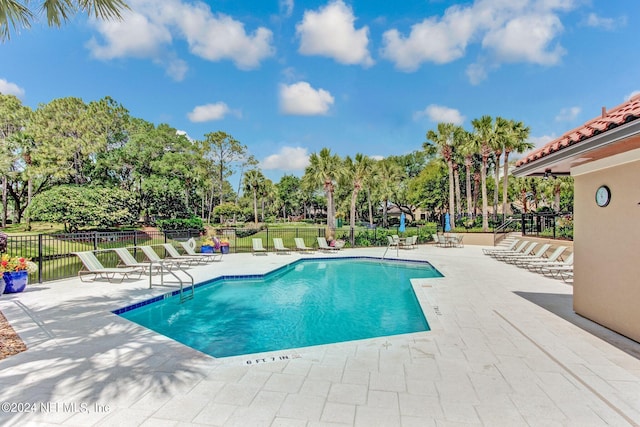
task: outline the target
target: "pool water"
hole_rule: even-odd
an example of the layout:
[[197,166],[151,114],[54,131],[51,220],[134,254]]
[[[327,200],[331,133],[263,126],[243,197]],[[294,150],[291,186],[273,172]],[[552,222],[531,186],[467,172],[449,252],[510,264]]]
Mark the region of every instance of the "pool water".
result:
[[214,357],[224,357],[324,344],[430,330],[408,279],[441,277],[440,273],[428,263],[393,262],[368,259],[334,259],[330,260],[301,260],[258,279],[234,279],[214,280],[209,284],[196,288],[194,299],[179,303],[179,295],[121,313],[121,316]]

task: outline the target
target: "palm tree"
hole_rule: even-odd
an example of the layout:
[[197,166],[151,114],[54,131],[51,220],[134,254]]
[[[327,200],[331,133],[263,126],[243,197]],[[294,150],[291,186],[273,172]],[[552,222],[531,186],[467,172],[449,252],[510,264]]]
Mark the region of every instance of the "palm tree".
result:
[[122,0],[44,0],[37,3],[41,3],[36,13],[28,0],[20,1],[16,0],[0,1],[0,41],[3,42],[10,39],[10,25],[16,32],[23,28],[29,28],[32,22],[40,10],[44,11],[47,17],[48,26],[53,26],[60,27],[62,23],[69,20],[73,14],[81,11],[93,16],[98,19],[108,20],[111,19],[122,19],[122,13],[125,9],[129,9],[128,5]]
[[[426,135],[427,139],[435,144],[438,148],[448,167],[449,191],[449,202],[450,224],[452,228],[455,228],[455,185],[454,178],[453,155],[454,134],[456,129],[455,125],[451,123],[438,123],[437,127],[437,131],[429,130]],[[424,142],[422,147],[426,150],[429,151],[428,145],[432,145],[428,142]]]
[[303,180],[307,181],[308,185],[315,188],[321,187],[325,193],[327,204],[327,225],[330,235],[335,231],[335,216],[334,193],[336,184],[339,178],[343,175],[344,171],[340,157],[336,154],[332,154],[329,148],[322,148],[319,153],[312,153],[309,158],[309,164],[305,170],[305,174]]
[[264,184],[265,178],[261,171],[257,169],[251,169],[246,172],[244,176],[244,187],[245,191],[251,191],[253,196],[254,219],[254,223],[257,224],[258,222],[257,196],[261,188]]
[[466,174],[465,186],[467,206],[467,214],[470,218],[473,214],[473,202],[471,184],[471,179],[474,156],[477,152],[473,142],[473,135],[460,127],[458,138],[460,138],[460,143],[458,147],[458,152],[464,159]]
[[358,194],[363,187],[365,182],[372,173],[373,171],[373,161],[368,157],[358,152],[355,157],[355,161],[348,157],[345,160],[346,175],[352,186],[352,190],[350,206],[350,217],[351,239],[351,244],[354,245],[354,235],[353,230],[355,230],[356,204]]
[[[509,138],[510,122],[502,117],[496,117],[495,124],[495,137],[491,144],[495,160],[494,171],[494,184],[493,213],[494,221],[497,220],[498,210],[499,191],[500,159],[507,143],[507,139]],[[503,207],[503,216],[504,214],[504,205]]]
[[383,227],[388,227],[388,220],[387,216],[389,201],[394,197],[398,190],[398,185],[403,176],[403,170],[396,162],[388,158],[387,158],[377,162],[375,172],[378,184],[376,189],[380,200],[382,201],[383,215]]
[[508,137],[504,141],[503,191],[503,215],[506,215],[507,204],[508,176],[509,172],[508,161],[510,152],[522,153],[533,148],[535,146],[531,143],[525,141],[529,138],[530,128],[525,126],[523,122],[510,120],[507,133]]
[[488,220],[488,206],[487,193],[486,176],[488,165],[488,160],[491,153],[491,148],[496,135],[492,117],[484,115],[479,119],[472,120],[472,124],[474,128],[475,143],[482,158],[481,179],[482,205],[482,213],[483,217],[482,222],[482,227],[485,232],[489,231]]

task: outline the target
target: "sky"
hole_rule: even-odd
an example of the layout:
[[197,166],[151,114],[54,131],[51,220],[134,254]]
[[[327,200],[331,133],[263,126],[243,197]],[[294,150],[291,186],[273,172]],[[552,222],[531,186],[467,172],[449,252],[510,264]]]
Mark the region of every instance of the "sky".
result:
[[156,124],[165,123],[199,140],[208,132],[224,131],[248,147],[267,176],[276,182],[285,174],[302,175],[310,154],[327,147],[342,157],[359,153],[378,158],[420,150],[428,130],[436,128],[438,122],[451,122],[472,130],[471,120],[486,114],[521,121],[531,128],[530,142],[539,146],[599,115],[602,107],[612,108],[640,91],[640,52],[634,48],[640,38],[640,0],[495,0],[455,1],[435,0],[334,0],[328,1],[266,0],[244,1],[128,0],[129,8],[122,21],[97,21],[80,13],[61,28],[48,28],[42,19],[0,44],[0,93],[17,95],[31,109],[62,97],[80,97],[87,103],[109,96],[127,108],[131,115]]

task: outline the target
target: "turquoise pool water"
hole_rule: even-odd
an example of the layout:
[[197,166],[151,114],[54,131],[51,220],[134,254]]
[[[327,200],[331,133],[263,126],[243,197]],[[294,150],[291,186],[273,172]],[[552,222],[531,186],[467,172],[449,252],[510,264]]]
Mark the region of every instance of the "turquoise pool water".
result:
[[441,277],[440,273],[428,263],[393,262],[368,259],[302,260],[259,278],[249,278],[216,280],[196,288],[195,298],[180,304],[178,295],[120,313],[123,317],[214,357],[224,357],[324,344],[430,330],[408,279]]

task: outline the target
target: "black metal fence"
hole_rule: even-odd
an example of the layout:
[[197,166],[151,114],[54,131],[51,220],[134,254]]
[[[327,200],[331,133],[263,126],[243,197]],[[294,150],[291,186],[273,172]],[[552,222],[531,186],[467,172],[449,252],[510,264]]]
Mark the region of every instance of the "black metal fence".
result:
[[[29,277],[30,282],[44,282],[74,277],[83,266],[74,252],[93,251],[105,267],[115,267],[120,260],[111,248],[131,247],[134,255],[140,262],[144,260],[143,254],[134,248],[144,245],[154,246],[160,257],[166,256],[161,244],[166,243],[176,243],[194,237],[199,244],[201,236],[199,230],[161,231],[135,231],[65,233],[28,235],[9,235],[6,252],[11,255],[29,258],[38,265],[38,270]],[[252,252],[252,239],[260,238],[268,251],[273,250],[273,238],[281,238],[286,247],[295,248],[294,238],[302,238],[306,246],[317,247],[317,237],[326,237],[326,229],[311,227],[290,228],[280,227],[255,229],[235,228],[231,227],[216,229],[216,237],[227,242],[231,253]],[[387,236],[391,234],[400,234],[397,228],[384,229],[380,228],[351,230],[347,227],[336,229],[335,237],[350,242],[353,237],[354,246],[383,246],[387,244]],[[435,233],[435,227],[407,227],[404,234],[408,236],[418,235],[420,244],[427,242],[431,233]]]

